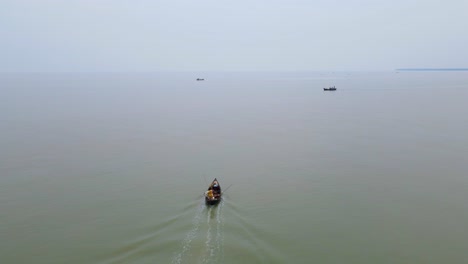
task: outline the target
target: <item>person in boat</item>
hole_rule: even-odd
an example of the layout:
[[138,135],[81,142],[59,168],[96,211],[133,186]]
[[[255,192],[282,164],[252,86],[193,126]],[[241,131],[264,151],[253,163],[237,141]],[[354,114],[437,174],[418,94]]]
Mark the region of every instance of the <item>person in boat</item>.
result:
[[214,181],[211,187],[211,191],[212,190],[215,197],[219,197],[221,193],[221,190],[218,182],[216,181]]
[[207,191],[206,190],[205,195],[208,199],[213,200],[214,196],[213,190],[211,189]]

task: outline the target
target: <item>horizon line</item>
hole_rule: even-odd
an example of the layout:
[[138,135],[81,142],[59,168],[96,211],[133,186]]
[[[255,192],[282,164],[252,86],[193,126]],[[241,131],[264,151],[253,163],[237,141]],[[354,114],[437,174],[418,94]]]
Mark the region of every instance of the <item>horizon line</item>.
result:
[[395,70],[398,71],[468,71],[468,68],[399,68]]

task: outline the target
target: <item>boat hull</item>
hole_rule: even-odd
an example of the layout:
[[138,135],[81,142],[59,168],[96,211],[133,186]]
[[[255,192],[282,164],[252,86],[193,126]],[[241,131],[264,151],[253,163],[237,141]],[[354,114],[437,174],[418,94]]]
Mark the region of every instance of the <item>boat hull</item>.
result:
[[205,203],[208,205],[215,205],[219,203],[221,199],[221,197],[220,197],[216,199],[210,199],[207,197],[205,197]]
[[205,193],[204,198],[205,196],[205,203],[208,205],[214,205],[218,203],[221,199],[222,193],[221,188],[216,178],[215,178],[208,188],[208,189]]

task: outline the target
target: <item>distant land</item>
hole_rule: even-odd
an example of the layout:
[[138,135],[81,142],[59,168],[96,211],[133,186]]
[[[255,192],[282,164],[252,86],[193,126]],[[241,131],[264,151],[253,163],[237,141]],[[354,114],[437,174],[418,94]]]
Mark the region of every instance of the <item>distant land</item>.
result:
[[399,68],[401,69],[396,69],[396,71],[468,71],[468,68]]

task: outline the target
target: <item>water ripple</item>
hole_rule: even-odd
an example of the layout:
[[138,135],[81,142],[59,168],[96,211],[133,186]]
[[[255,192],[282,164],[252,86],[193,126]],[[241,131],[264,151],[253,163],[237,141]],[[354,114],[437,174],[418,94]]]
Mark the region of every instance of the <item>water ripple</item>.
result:
[[182,243],[182,247],[179,253],[176,253],[171,263],[178,264],[182,263],[183,257],[190,251],[192,242],[194,238],[195,238],[197,234],[199,229],[202,216],[202,213],[205,208],[204,204],[201,204],[198,208],[194,217],[192,221],[192,227],[187,233]]

